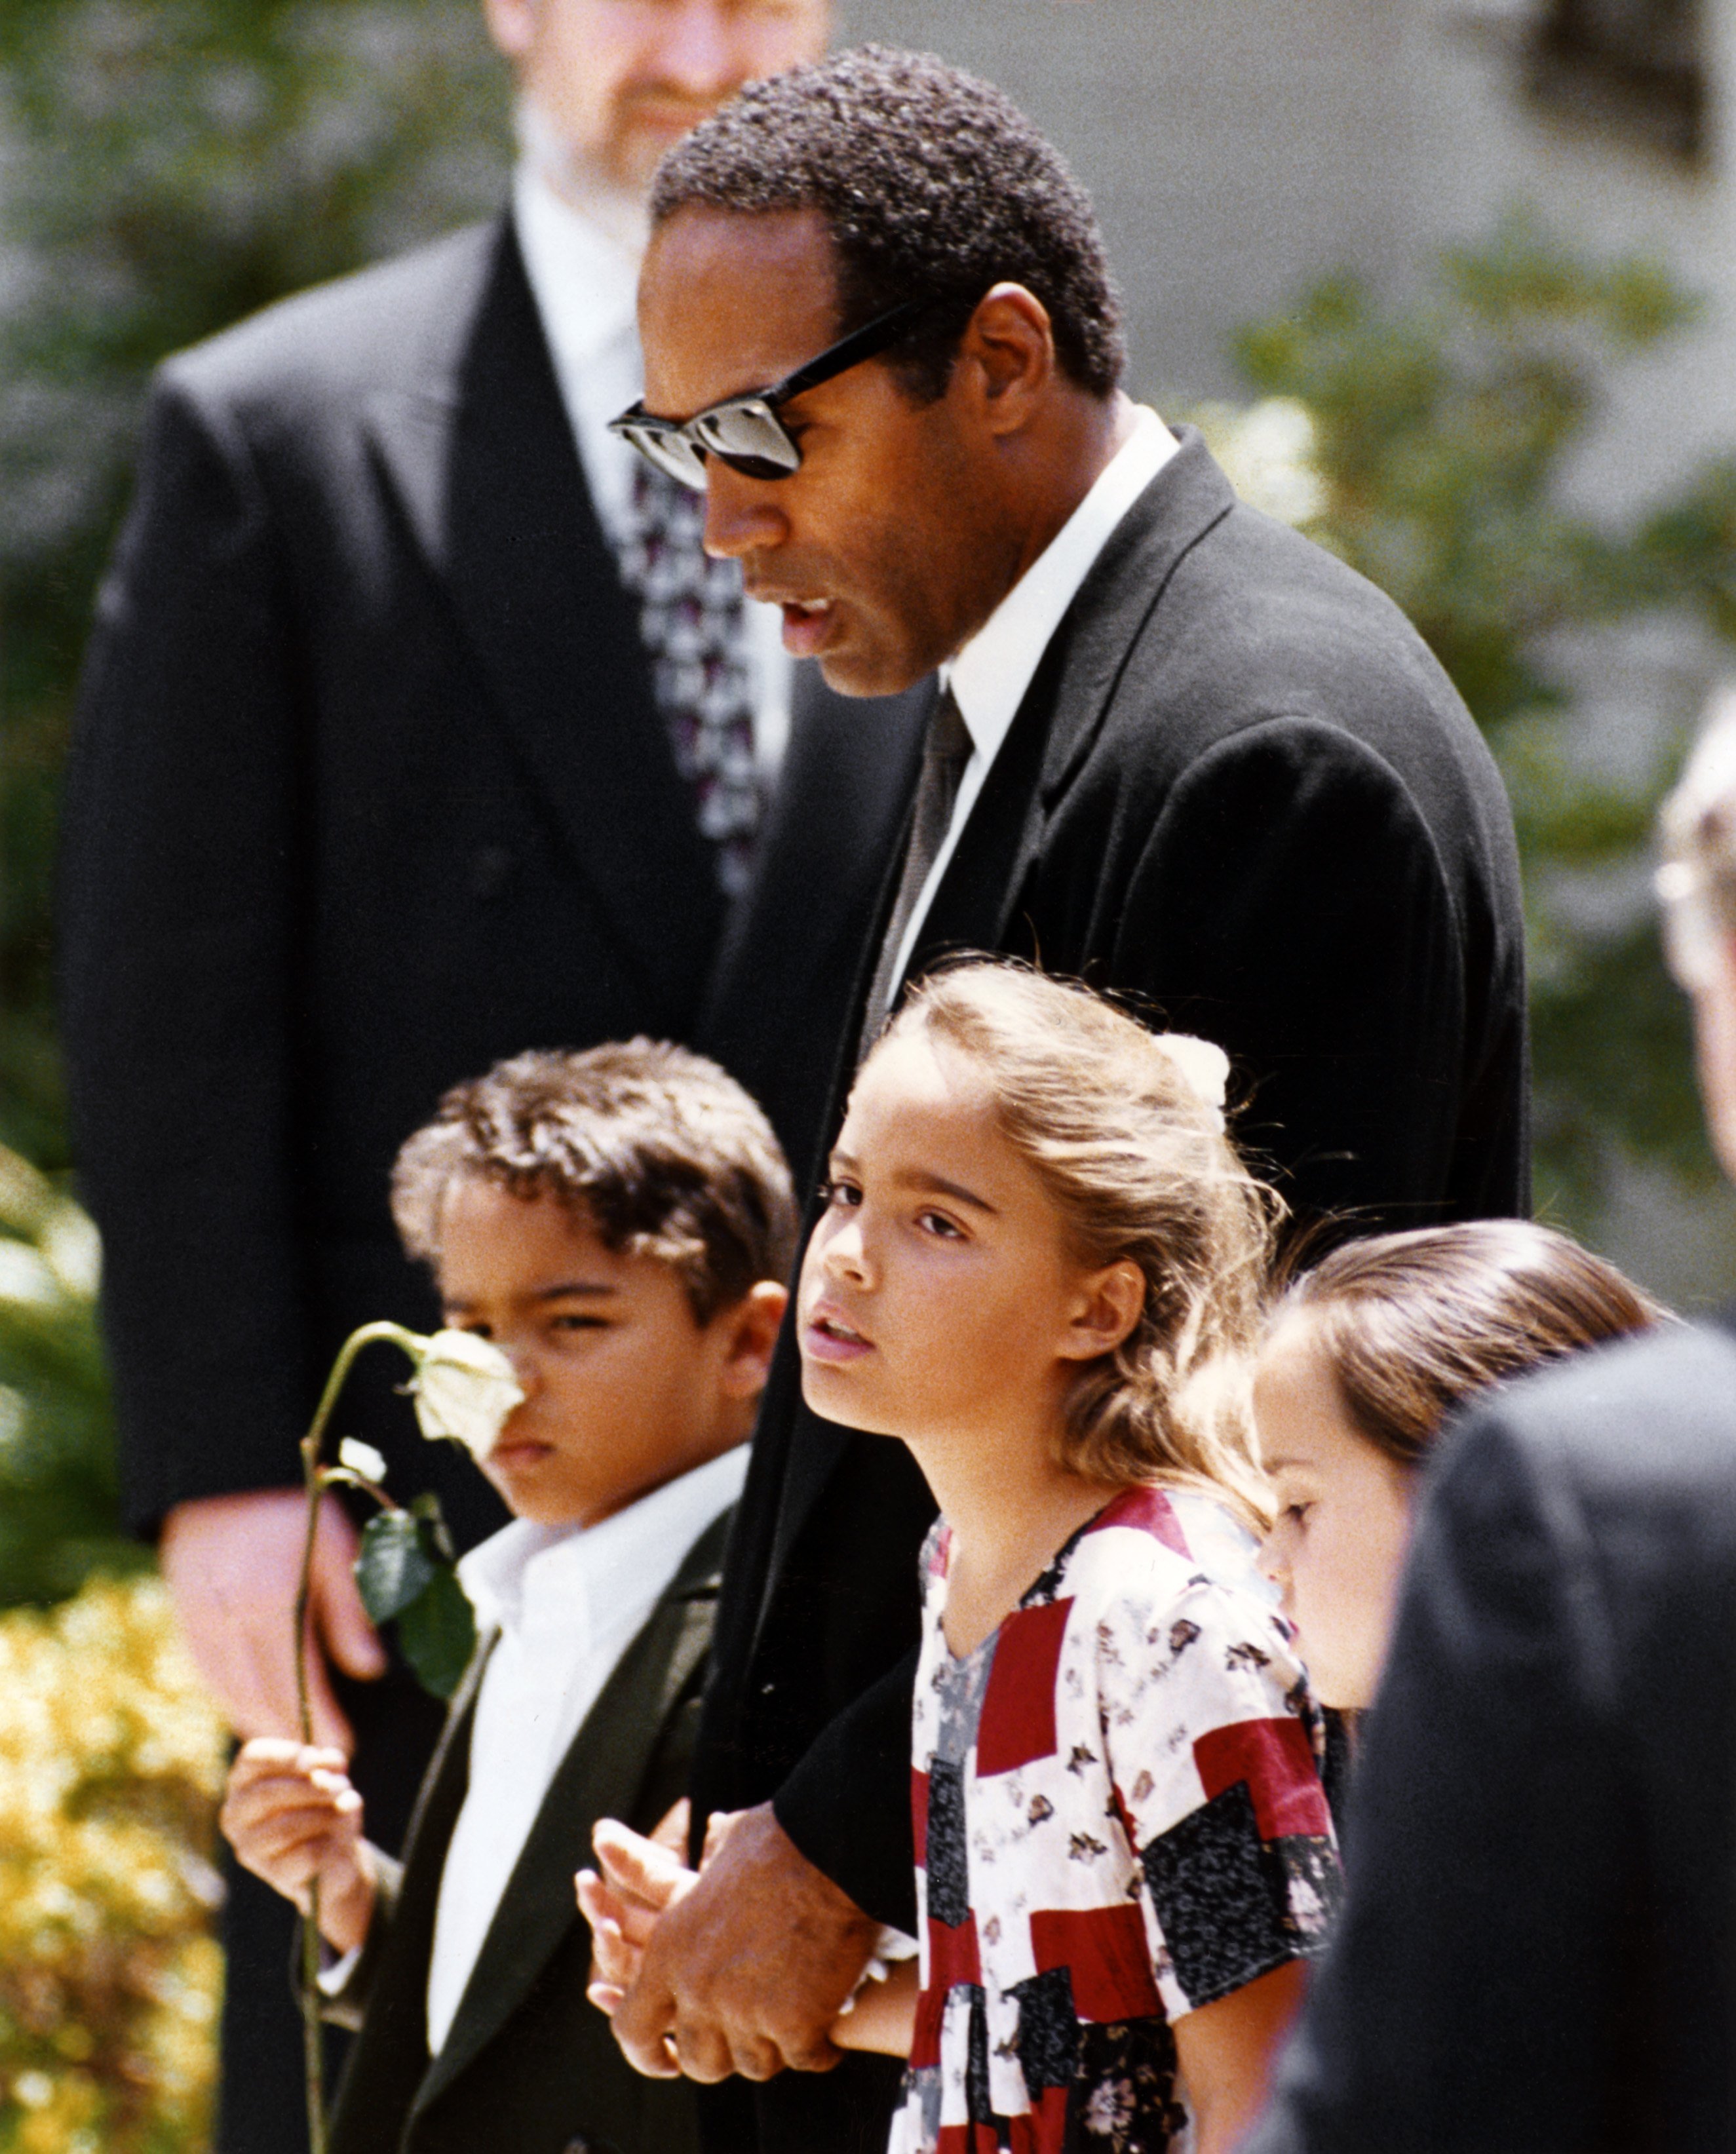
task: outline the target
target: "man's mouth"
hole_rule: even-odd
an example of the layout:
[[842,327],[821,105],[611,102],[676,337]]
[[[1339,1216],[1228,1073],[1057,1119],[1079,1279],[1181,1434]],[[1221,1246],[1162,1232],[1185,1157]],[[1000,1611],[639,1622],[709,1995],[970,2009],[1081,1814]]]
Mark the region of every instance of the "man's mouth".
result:
[[835,617],[833,600],[820,599],[788,599],[780,602],[784,621],[782,641],[787,651],[797,657],[813,656],[822,648],[830,635]]

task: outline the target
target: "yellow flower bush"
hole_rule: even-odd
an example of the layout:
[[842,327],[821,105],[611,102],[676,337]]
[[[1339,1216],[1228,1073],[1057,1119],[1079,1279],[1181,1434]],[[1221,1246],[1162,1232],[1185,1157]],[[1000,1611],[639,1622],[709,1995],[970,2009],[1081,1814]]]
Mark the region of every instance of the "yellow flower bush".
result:
[[211,1921],[222,1890],[212,1861],[215,1814],[227,1754],[222,1725],[179,1642],[164,1589],[156,1579],[96,1580],[50,1613],[22,1609],[0,1614],[0,2154],[193,2154],[208,2142],[222,1967]]

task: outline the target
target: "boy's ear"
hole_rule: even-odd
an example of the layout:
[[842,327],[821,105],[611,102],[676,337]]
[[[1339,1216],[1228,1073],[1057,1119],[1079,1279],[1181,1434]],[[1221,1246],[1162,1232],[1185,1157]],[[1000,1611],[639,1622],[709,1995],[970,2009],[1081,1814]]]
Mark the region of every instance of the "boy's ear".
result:
[[757,1397],[766,1384],[789,1297],[788,1289],[777,1281],[762,1280],[755,1284],[733,1309],[723,1313],[723,1319],[730,1327],[721,1377],[727,1396],[744,1400]]
[[1058,1352],[1063,1360],[1087,1361],[1113,1351],[1134,1330],[1144,1311],[1146,1280],[1137,1264],[1125,1258],[1086,1278],[1071,1311]]

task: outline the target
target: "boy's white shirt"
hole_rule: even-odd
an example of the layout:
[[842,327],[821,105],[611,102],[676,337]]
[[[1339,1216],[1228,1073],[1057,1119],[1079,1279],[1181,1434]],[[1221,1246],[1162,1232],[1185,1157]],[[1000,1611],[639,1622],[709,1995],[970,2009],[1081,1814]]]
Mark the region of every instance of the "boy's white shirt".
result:
[[749,1455],[744,1444],[671,1482],[591,1528],[547,1528],[515,1520],[461,1559],[457,1575],[477,1609],[479,1629],[500,1629],[479,1687],[472,1730],[467,1792],[448,1847],[439,1890],[426,2008],[431,2055],[442,2049],[504,1891],[556,1773],[601,1689],[700,1534],[739,1495]]

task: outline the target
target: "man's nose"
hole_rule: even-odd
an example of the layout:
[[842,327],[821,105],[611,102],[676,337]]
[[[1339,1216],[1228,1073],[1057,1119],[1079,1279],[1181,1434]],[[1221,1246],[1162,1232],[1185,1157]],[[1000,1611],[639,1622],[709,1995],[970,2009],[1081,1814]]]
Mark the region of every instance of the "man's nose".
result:
[[665,9],[657,47],[658,71],[669,85],[695,99],[721,101],[744,84],[753,69],[737,30],[740,11],[721,5],[719,0],[682,0]]
[[738,559],[780,545],[789,535],[789,522],[769,491],[773,482],[746,478],[713,457],[708,459],[703,546],[706,552],[716,559]]

